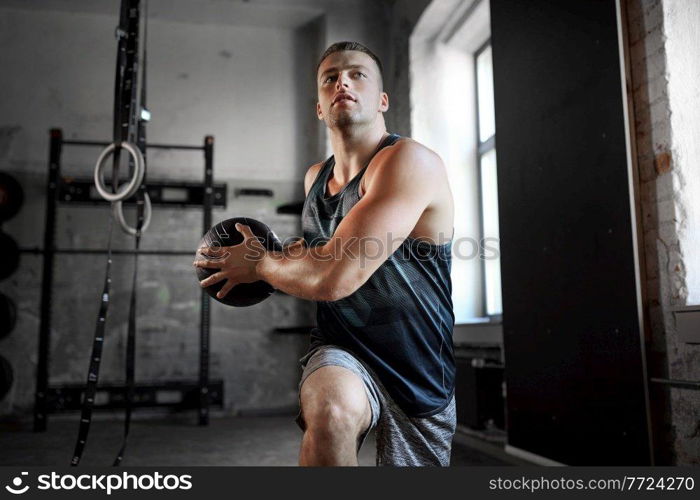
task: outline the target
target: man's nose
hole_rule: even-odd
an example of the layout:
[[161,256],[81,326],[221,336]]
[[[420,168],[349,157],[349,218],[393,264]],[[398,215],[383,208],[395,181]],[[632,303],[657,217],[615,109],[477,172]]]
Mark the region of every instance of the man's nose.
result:
[[350,80],[349,75],[344,72],[340,72],[336,81],[336,89],[344,88],[348,88]]

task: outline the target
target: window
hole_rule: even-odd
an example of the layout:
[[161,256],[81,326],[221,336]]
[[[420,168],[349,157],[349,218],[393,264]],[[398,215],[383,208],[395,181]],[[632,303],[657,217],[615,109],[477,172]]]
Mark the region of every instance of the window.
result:
[[490,317],[502,314],[500,263],[497,184],[497,166],[492,55],[490,41],[487,41],[475,54],[476,100],[478,165],[480,196],[480,220],[482,249],[480,253],[482,270],[485,314]]
[[455,317],[455,338],[462,342],[499,343],[500,330],[495,328],[471,328],[472,324],[498,320],[502,310],[501,301],[498,213],[496,172],[495,121],[491,54],[490,37],[490,0],[471,0],[447,2],[433,0],[427,8],[413,32],[410,42],[411,74],[411,136],[440,154],[445,164],[455,205],[454,240],[451,269],[453,302]]

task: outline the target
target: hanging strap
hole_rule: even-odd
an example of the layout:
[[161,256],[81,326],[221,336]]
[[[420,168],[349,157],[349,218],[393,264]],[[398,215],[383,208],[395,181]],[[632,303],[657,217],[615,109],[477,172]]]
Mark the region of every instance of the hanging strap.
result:
[[[126,357],[126,375],[125,398],[125,412],[124,433],[121,447],[112,465],[117,466],[121,464],[125,452],[130,426],[131,415],[133,402],[135,371],[135,351],[136,329],[136,310],[138,262],[138,252],[140,244],[140,231],[135,238],[135,248],[137,252],[134,256],[134,266],[132,278],[132,290],[129,309],[128,335]],[[137,206],[138,227],[141,227],[143,220],[143,204],[141,201]]]
[[83,453],[89,431],[97,384],[104,340],[105,327],[110,295],[112,254],[111,250],[113,227],[113,222],[110,216],[108,235],[108,253],[106,270],[94,338],[83,402],[77,442],[71,462],[71,466],[77,466]]
[[[126,357],[125,417],[124,428],[124,434],[121,447],[112,465],[119,466],[122,462],[127,444],[132,410],[134,391],[135,368],[136,320],[137,290],[138,264],[138,251],[140,247],[141,232],[145,222],[146,178],[146,173],[144,173],[144,180],[137,194],[137,218],[135,240],[135,251],[133,264],[132,289],[129,310],[128,335]],[[137,144],[142,153],[144,160],[144,170],[146,170],[146,122],[141,115],[141,109],[146,108],[146,72],[147,0],[145,0],[143,7],[141,47],[143,46],[141,64],[142,72],[140,82],[140,101],[136,108],[139,115],[137,131]]]
[[[134,133],[138,119],[135,114],[141,112],[136,106],[137,100],[136,86],[137,70],[139,61],[137,56],[139,27],[139,0],[121,0],[120,21],[117,30],[118,43],[117,66],[115,81],[115,100],[113,130],[113,137],[115,144],[128,141]],[[104,284],[93,344],[82,408],[77,441],[70,466],[78,466],[84,451],[89,431],[95,395],[99,378],[99,372],[106,327],[106,321],[110,299],[112,254],[113,219],[110,215],[108,230],[107,261]],[[134,351],[136,326],[135,319],[136,285],[137,278],[135,265],[132,283],[132,291],[129,327],[129,344],[127,348],[127,417],[125,439],[128,432],[131,402],[133,398]],[[116,193],[118,183],[119,157],[120,147],[117,147],[114,153],[112,187]],[[139,224],[143,223],[143,199],[145,188],[143,183],[138,192],[138,210]],[[122,460],[125,441],[123,446],[115,465]],[[145,147],[145,131],[140,147],[143,154]],[[138,230],[135,247],[139,248],[140,232]],[[131,159],[130,168],[136,168]]]

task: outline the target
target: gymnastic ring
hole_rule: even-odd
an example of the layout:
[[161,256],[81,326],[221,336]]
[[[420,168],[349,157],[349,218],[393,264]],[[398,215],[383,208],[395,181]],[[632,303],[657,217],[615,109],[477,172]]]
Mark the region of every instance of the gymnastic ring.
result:
[[[121,200],[112,203],[112,213],[124,232],[133,236],[136,236],[139,231],[135,228],[130,227],[126,221],[123,212],[123,205]],[[143,214],[144,220],[139,233],[144,233],[151,221],[152,209],[150,198],[147,192],[144,192],[144,210]]]
[[107,160],[116,148],[118,144],[112,143],[105,148],[100,155],[95,166],[94,179],[96,189],[102,198],[108,201],[113,202],[124,200],[134,195],[141,185],[145,171],[145,164],[143,156],[140,150],[135,146],[128,142],[121,142],[120,147],[126,150],[133,158],[135,167],[133,175],[129,182],[125,187],[120,187],[115,194],[105,185],[103,178],[103,171],[106,166]]

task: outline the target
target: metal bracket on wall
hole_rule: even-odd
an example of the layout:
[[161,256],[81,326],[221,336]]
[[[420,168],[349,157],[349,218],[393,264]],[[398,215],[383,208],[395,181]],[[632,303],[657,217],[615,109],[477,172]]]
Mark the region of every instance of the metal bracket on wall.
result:
[[259,188],[239,188],[235,190],[235,197],[246,196],[253,196],[270,197],[274,197],[274,191],[269,189]]
[[272,332],[273,334],[284,335],[296,334],[303,335],[308,335],[315,326],[296,326],[292,327],[282,327],[274,328]]
[[653,383],[673,387],[688,389],[700,390],[700,381],[684,380],[668,379],[652,377],[650,380]]
[[[204,193],[205,187],[200,183],[155,181],[149,180],[147,184],[147,192],[153,205],[166,205],[178,207],[201,207],[204,203]],[[102,204],[106,203],[96,190],[92,179],[78,179],[63,177],[59,185],[59,202],[64,203],[95,204]],[[227,200],[227,185],[223,183],[213,184],[213,207],[226,208]],[[135,203],[135,196],[127,200],[127,202]]]
[[[200,405],[200,385],[198,381],[185,381],[179,382],[170,381],[166,382],[135,385],[133,398],[132,407],[174,407],[178,409],[197,409]],[[47,411],[54,412],[80,410],[82,406],[82,399],[85,388],[85,384],[73,384],[47,388]],[[94,409],[114,409],[125,408],[125,386],[114,384],[100,384],[95,395]],[[210,380],[208,386],[209,404],[223,407],[223,380]]]

